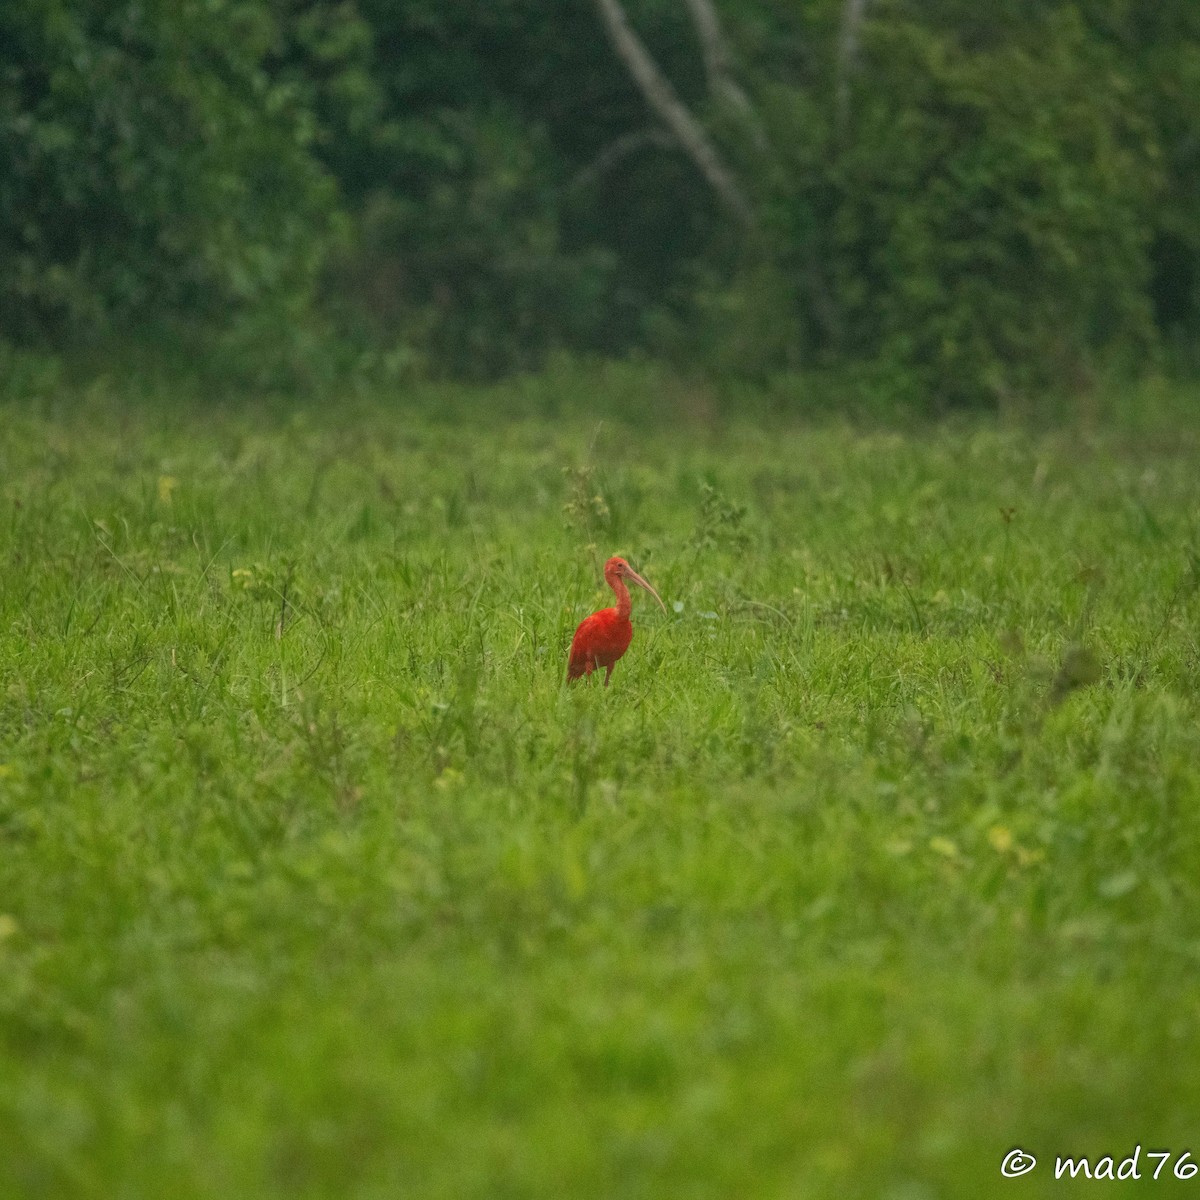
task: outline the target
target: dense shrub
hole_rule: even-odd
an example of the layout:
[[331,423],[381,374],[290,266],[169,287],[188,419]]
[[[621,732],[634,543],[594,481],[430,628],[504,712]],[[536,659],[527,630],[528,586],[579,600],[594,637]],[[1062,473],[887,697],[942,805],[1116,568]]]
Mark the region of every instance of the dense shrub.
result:
[[1001,397],[1029,388],[1085,383],[1092,357],[1114,347],[1144,347],[1150,340],[1148,213],[1159,182],[1156,146],[1139,113],[1131,82],[1110,54],[1091,43],[1075,13],[1066,8],[1027,20],[1019,39],[1011,28],[971,46],[961,30],[934,30],[908,19],[878,20],[871,26],[864,83],[859,87],[848,144],[832,164],[836,195],[830,240],[842,355],[877,359],[908,374],[941,403]]
[[309,150],[312,116],[286,85],[272,79],[263,67],[279,33],[269,7],[232,0],[15,0],[0,7],[0,326],[17,337],[93,332],[115,322],[173,311],[228,316],[231,305],[301,302],[319,264],[333,190]]

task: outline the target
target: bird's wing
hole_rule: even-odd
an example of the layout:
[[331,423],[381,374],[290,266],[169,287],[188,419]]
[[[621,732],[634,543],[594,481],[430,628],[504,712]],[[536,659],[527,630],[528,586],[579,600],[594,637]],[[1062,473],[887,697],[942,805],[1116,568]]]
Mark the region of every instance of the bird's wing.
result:
[[570,648],[568,667],[568,678],[573,679],[595,668],[595,643],[601,631],[601,621],[602,613],[593,613],[582,621],[576,629]]

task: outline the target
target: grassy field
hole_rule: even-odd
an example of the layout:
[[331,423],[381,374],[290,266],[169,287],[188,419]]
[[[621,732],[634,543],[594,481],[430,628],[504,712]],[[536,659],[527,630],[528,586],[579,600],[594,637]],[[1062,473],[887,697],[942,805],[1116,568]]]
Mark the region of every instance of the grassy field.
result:
[[[119,386],[0,404],[0,1196],[121,1198],[869,1197],[878,1200],[1091,1195],[1102,1186],[1053,1180],[1054,1155],[1142,1155],[1140,1192],[1200,1194],[1200,1181],[1151,1180],[1146,1150],[1200,1150],[1200,424],[1075,422],[1056,428],[977,420],[903,431],[882,423],[716,418],[704,396],[618,374],[590,385],[627,415],[599,422],[549,380],[470,394],[301,406],[124,402]],[[566,647],[581,616],[607,603],[596,568],[620,551],[662,592],[667,618],[635,590],[635,640],[609,687],[563,687]],[[1040,1160],[1021,1182],[1001,1179],[1000,1160],[1016,1145]]]

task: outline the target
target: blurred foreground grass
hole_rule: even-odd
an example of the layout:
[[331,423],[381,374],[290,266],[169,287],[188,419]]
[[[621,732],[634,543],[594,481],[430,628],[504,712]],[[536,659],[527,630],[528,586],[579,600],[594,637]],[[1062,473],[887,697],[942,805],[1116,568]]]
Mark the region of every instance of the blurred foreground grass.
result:
[[[938,1197],[1090,1194],[1051,1177],[1054,1154],[1128,1155],[1135,1145],[1200,1153],[1200,988],[1200,421],[1127,419],[1045,428],[983,420],[920,427],[722,418],[685,388],[640,423],[586,414],[590,396],[443,393],[398,406],[361,400],[330,406],[125,404],[115,388],[0,405],[0,1194],[9,1197]],[[663,593],[670,619],[635,597],[635,640],[608,689],[562,687],[566,647],[577,620],[604,603],[597,564],[623,552]],[[1017,1144],[1041,1160],[1022,1182],[1001,1180],[999,1162]]]

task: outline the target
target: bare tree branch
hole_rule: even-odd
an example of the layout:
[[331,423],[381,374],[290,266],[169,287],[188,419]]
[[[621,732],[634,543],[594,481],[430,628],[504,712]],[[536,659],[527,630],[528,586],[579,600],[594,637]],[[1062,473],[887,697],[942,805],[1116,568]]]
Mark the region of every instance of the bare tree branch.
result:
[[624,158],[646,147],[675,148],[678,143],[666,131],[658,127],[651,127],[622,135],[610,143],[586,166],[576,173],[567,186],[568,192],[576,192],[589,187]]
[[838,127],[843,129],[849,117],[850,79],[858,64],[859,36],[870,0],[845,0],[843,9],[841,30],[839,39],[836,92],[836,114]]
[[734,77],[731,58],[716,9],[711,0],[685,0],[700,42],[708,86],[711,93],[738,110],[747,119],[757,150],[765,153],[769,147],[761,124],[748,97]]
[[[710,0],[684,0],[699,37],[709,89],[715,93],[728,93],[731,88],[738,93],[742,91],[732,79],[730,58],[717,13]],[[745,101],[743,93],[740,98]]]
[[647,102],[692,160],[728,211],[744,225],[751,226],[755,223],[753,210],[736,181],[702,127],[683,103],[630,26],[619,0],[595,0],[611,43]]

